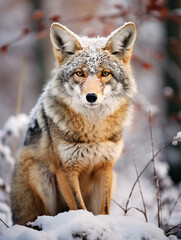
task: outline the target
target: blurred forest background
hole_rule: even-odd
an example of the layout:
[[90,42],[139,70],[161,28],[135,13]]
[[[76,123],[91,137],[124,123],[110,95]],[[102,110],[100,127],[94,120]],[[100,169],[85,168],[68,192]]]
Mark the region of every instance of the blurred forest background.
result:
[[[125,145],[123,154],[115,169],[122,178],[118,176],[118,186],[120,193],[115,195],[115,199],[119,202],[120,198],[126,201],[127,195],[121,191],[126,191],[127,182],[133,183],[133,176],[136,177],[135,168],[132,161],[133,149],[134,145],[134,156],[137,162],[138,172],[142,170],[152,155],[153,146],[157,151],[162,146],[171,142],[173,138],[181,128],[181,0],[175,0],[75,0],[54,0],[50,1],[22,0],[0,0],[0,107],[1,111],[0,118],[0,129],[3,127],[9,117],[21,113],[29,114],[36,102],[46,81],[51,78],[51,70],[56,66],[49,37],[49,26],[54,22],[58,22],[66,26],[74,32],[81,36],[86,35],[90,37],[109,35],[112,31],[129,21],[135,22],[137,29],[137,37],[132,58],[133,74],[138,85],[138,94],[134,101],[135,113],[131,127],[125,131]],[[171,178],[172,185],[176,187],[179,193],[181,177],[181,147],[170,145],[161,154],[159,161],[163,163]],[[150,141],[150,124],[152,132],[152,138]],[[158,166],[158,170],[164,168]],[[144,189],[148,189],[146,183]],[[159,176],[163,176],[161,171]],[[150,196],[148,198],[148,206]]]

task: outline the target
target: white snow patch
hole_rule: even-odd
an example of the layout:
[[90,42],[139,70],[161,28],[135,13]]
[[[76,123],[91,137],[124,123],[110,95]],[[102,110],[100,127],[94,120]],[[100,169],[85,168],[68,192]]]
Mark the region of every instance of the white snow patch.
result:
[[172,144],[175,145],[179,145],[177,144],[181,143],[181,131],[177,133],[177,134],[173,139]]
[[[41,232],[38,231],[30,228],[24,227],[26,226],[15,225],[9,228],[5,227],[7,226],[1,225],[4,224],[0,222],[0,240],[15,240],[13,239],[22,240],[47,240],[51,238],[46,237],[45,233]],[[54,239],[53,237],[52,240]]]
[[95,216],[91,213],[82,209],[77,211],[72,211],[61,213],[55,216],[41,216],[36,219],[34,223],[28,223],[32,226],[39,226],[43,230],[39,231],[23,226],[17,225],[7,228],[4,225],[0,224],[0,240],[26,240],[35,239],[33,240],[50,239],[52,240],[59,239],[69,240],[74,239],[82,239],[86,238],[88,240],[98,239],[101,240],[132,240],[130,239],[139,240],[167,240],[168,238],[164,235],[163,230],[159,229],[156,225],[144,222],[135,218],[130,217],[126,216],[115,216],[101,215]]
[[3,156],[6,161],[13,165],[14,164],[14,160],[11,155],[11,149],[9,148],[10,147],[2,144],[1,143],[0,141],[0,150],[1,156]]
[[178,238],[174,235],[170,235],[169,238],[171,240],[178,240]]
[[3,128],[0,132],[0,139],[3,139],[5,136],[10,134],[17,138],[19,137],[19,134],[22,129],[24,129],[27,124],[29,119],[26,114],[20,114],[16,116],[13,116],[9,117],[9,118],[5,124]]

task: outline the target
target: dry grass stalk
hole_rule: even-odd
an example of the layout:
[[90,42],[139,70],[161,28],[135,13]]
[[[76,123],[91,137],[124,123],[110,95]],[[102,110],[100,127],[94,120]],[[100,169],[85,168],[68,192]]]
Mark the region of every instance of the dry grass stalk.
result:
[[112,198],[112,201],[117,205],[125,212],[125,209],[116,201]]
[[[20,75],[18,87],[17,99],[16,106],[16,116],[20,113],[21,109],[22,98],[23,90],[24,77],[25,69],[26,58],[24,55],[23,59],[20,72]],[[16,145],[17,139],[14,138],[12,141],[12,146],[11,148],[12,152],[12,156],[16,155],[15,154],[16,149]]]
[[0,220],[8,229],[9,227],[1,218]]
[[132,144],[132,150],[133,160],[135,168],[138,181],[138,184],[141,197],[143,205],[144,211],[142,211],[145,217],[146,222],[148,222],[147,213],[146,206],[143,195],[143,192],[142,192],[140,180],[138,176],[139,176],[138,173],[137,164],[136,166],[135,154],[134,147]]
[[22,100],[23,86],[24,81],[25,65],[26,61],[26,57],[24,55],[21,67],[20,74],[18,89],[17,99],[16,108],[16,116],[20,113]]
[[168,223],[173,212],[176,205],[177,205],[178,201],[181,197],[181,194],[179,194],[179,195],[175,201],[172,208],[171,208],[168,218],[166,226],[167,224],[168,226]]
[[150,110],[148,116],[149,120],[150,134],[151,145],[153,158],[152,156],[152,160],[153,168],[154,177],[154,181],[156,189],[157,195],[156,194],[157,200],[157,212],[158,226],[161,227],[162,227],[161,224],[162,226],[161,219],[161,210],[162,212],[161,205],[161,195],[160,191],[159,182],[156,169],[155,163],[155,159],[154,154],[155,156],[154,149],[153,137],[152,130],[152,124],[151,117],[151,113]]
[[133,185],[130,192],[128,199],[125,206],[126,206],[125,209],[128,209],[128,206],[132,195],[135,187],[138,182],[140,178],[151,163],[152,163],[153,159],[154,158],[161,152],[165,149],[170,145],[173,143],[171,142],[161,147],[154,155],[149,161],[140,173],[137,178],[133,184]]
[[[127,210],[127,212],[133,209],[138,211],[141,212],[145,217],[145,212],[142,210],[136,207],[129,207]],[[147,220],[146,222],[148,222]]]
[[175,235],[179,233],[180,231],[181,233],[181,224],[180,224],[173,226],[166,230],[165,233],[166,236]]
[[145,212],[142,210],[138,208],[134,207],[130,207],[127,209],[123,208],[119,203],[112,198],[112,201],[117,205],[124,211],[124,215],[126,215],[130,210],[134,209],[140,212],[145,216]]

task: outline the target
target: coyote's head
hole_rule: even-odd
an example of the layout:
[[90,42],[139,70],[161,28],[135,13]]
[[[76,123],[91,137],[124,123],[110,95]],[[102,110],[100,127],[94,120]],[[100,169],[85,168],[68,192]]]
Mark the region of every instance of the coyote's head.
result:
[[134,24],[130,22],[119,28],[113,32],[106,38],[100,37],[96,38],[80,37],[75,34],[65,27],[57,23],[52,24],[50,35],[53,46],[54,53],[58,63],[58,69],[56,78],[52,85],[54,96],[62,98],[72,106],[72,108],[78,111],[90,111],[90,109],[101,109],[104,107],[105,111],[115,111],[127,98],[132,98],[136,90],[135,82],[131,74],[130,65],[130,60],[134,43],[136,36],[136,28]]

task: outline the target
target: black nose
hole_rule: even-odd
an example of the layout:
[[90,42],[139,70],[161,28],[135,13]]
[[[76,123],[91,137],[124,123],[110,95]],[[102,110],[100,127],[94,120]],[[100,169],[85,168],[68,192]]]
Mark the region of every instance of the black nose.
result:
[[90,103],[94,103],[97,99],[97,95],[94,93],[88,93],[86,96],[86,100]]

